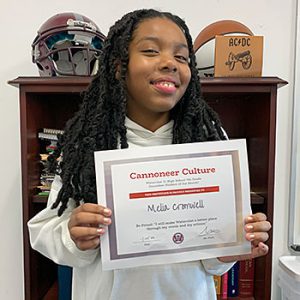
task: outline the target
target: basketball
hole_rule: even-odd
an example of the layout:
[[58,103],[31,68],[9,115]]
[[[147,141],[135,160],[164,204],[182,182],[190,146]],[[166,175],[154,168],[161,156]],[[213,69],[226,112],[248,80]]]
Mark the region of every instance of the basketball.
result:
[[194,42],[194,51],[196,56],[197,66],[199,73],[199,77],[212,77],[214,74],[214,64],[215,42],[215,36],[220,35],[253,35],[252,31],[248,27],[241,23],[237,21],[231,20],[222,20],[213,23],[204,28],[197,36]]

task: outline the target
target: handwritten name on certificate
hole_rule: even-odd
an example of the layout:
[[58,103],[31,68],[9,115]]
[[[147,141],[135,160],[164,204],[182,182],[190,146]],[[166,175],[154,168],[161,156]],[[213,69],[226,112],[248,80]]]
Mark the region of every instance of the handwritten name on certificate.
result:
[[251,213],[248,163],[245,139],[235,140],[136,148],[95,152],[95,161],[98,203],[112,209],[112,224],[108,227],[108,231],[101,238],[101,257],[104,270],[160,264],[175,263],[229,255],[250,254],[250,244],[244,237],[243,222],[244,218]]

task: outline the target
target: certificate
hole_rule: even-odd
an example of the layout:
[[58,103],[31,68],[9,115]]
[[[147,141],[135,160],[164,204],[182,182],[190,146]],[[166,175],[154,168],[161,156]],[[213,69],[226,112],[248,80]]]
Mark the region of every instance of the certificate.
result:
[[251,252],[250,242],[245,239],[243,226],[245,217],[251,213],[248,163],[245,139],[220,141],[112,150],[95,152],[95,162],[98,203],[112,210],[112,222],[107,231],[101,238],[101,253],[102,265],[104,270],[161,264],[184,262],[222,256],[246,254]]

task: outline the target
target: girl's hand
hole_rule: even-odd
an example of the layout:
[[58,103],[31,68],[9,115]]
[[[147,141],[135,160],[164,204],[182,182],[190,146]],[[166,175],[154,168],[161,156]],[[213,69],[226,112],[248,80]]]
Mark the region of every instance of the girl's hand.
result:
[[111,210],[107,208],[96,204],[86,203],[81,205],[73,210],[68,224],[68,228],[72,239],[78,248],[81,250],[95,249],[95,248],[99,247],[100,241],[100,236],[104,234],[105,230],[105,226],[110,225],[112,220],[110,218],[111,214]]
[[247,240],[251,241],[252,247],[251,254],[245,255],[230,256],[220,257],[218,259],[223,262],[231,262],[239,260],[243,260],[250,259],[265,255],[268,253],[269,248],[264,242],[268,240],[269,236],[268,232],[271,228],[271,225],[269,221],[267,221],[266,215],[262,213],[257,213],[247,217],[245,220],[245,225],[244,227],[246,234],[245,236]]

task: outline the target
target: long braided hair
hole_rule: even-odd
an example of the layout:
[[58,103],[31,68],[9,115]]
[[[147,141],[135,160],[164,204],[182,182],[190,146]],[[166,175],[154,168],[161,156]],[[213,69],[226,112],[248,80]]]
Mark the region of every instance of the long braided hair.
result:
[[[110,28],[100,59],[100,67],[97,74],[84,94],[82,103],[79,110],[72,119],[67,122],[64,134],[60,137],[56,151],[49,158],[50,169],[55,170],[62,178],[62,187],[52,208],[58,208],[58,216],[64,212],[70,199],[78,206],[81,202],[90,203],[97,203],[96,186],[94,163],[94,151],[115,149],[119,147],[128,148],[125,123],[126,109],[126,88],[125,81],[129,56],[128,49],[135,30],[143,20],[154,18],[166,18],[174,22],[184,33],[187,41],[189,52],[189,65],[191,72],[191,79],[184,95],[169,114],[174,121],[173,134],[173,144],[225,139],[218,116],[206,103],[201,97],[199,78],[197,72],[196,63],[191,36],[188,28],[182,19],[170,13],[157,11],[152,9],[142,9],[128,13],[119,20]],[[116,79],[117,62],[120,70],[120,79]],[[56,161],[61,156],[61,163]]]

